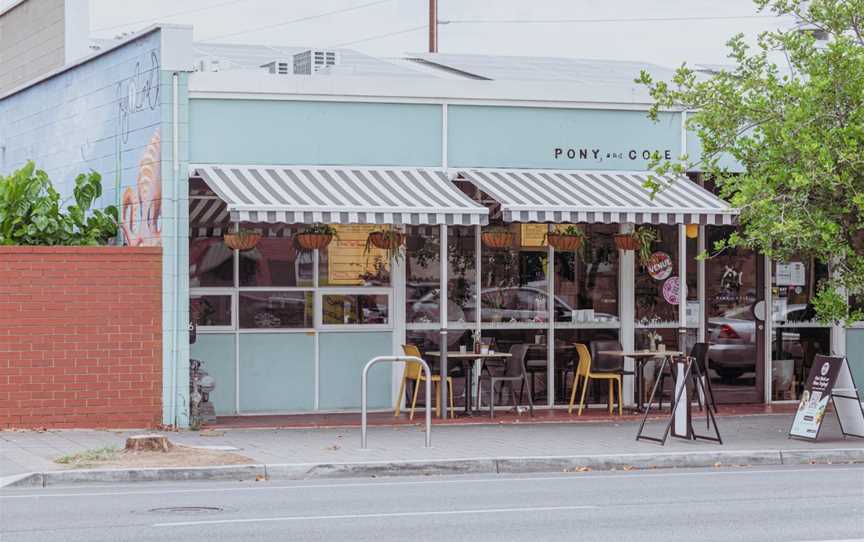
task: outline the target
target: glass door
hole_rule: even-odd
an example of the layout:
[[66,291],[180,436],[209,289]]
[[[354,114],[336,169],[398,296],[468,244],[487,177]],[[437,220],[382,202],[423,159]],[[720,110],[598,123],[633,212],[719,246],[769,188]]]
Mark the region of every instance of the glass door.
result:
[[[709,258],[706,263],[706,339],[709,344],[707,370],[716,400],[723,403],[758,403],[764,401],[764,351],[765,323],[755,309],[758,302],[764,299],[764,259],[753,252],[739,249],[728,249]],[[734,227],[706,227],[706,246],[710,251],[718,240],[726,238],[734,231]]]

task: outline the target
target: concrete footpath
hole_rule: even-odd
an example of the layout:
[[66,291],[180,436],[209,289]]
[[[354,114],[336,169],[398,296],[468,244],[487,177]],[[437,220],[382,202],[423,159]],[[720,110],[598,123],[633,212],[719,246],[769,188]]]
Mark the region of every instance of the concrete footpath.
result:
[[[143,431],[70,430],[41,432],[27,431],[0,431],[0,486],[43,486],[82,483],[208,479],[231,480],[328,478],[435,474],[557,472],[590,469],[594,470],[864,462],[864,439],[842,437],[834,414],[827,416],[818,443],[787,439],[791,415],[724,416],[718,420],[724,444],[670,438],[665,446],[635,440],[638,421],[614,422],[456,426],[432,426],[432,448],[425,449],[422,426],[370,427],[367,450],[361,450],[359,428],[320,429],[229,429],[199,432],[164,432],[175,444],[221,448],[250,457],[252,465],[212,467],[81,470],[67,469],[53,461],[62,455],[111,446],[122,447],[126,437]],[[648,434],[659,435],[664,427],[659,421],[647,425]],[[697,433],[704,431],[704,422],[695,421]]]

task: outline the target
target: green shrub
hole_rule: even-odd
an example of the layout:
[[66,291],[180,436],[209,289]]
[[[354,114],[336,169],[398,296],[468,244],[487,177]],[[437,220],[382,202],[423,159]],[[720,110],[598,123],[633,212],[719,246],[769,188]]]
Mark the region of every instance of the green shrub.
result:
[[103,210],[91,209],[92,203],[102,195],[101,176],[95,172],[80,175],[76,178],[73,193],[74,204],[67,206],[65,212],[61,207],[63,202],[44,171],[36,169],[34,162],[29,162],[24,167],[7,176],[0,176],[0,245],[27,245],[31,246],[50,245],[70,246],[81,245],[104,245],[117,235],[118,213],[116,207],[108,206]]

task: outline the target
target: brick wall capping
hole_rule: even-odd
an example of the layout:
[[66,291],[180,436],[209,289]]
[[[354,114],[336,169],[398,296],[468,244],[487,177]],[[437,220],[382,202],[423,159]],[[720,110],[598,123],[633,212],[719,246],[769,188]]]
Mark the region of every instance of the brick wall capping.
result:
[[0,255],[19,254],[38,254],[49,255],[53,254],[84,255],[135,255],[137,254],[149,256],[158,255],[162,253],[162,247],[140,247],[118,246],[32,246],[10,245],[0,245]]

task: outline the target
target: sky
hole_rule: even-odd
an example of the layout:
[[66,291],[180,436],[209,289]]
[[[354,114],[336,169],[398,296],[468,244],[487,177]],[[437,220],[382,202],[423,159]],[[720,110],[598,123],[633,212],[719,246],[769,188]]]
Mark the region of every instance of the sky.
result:
[[[439,0],[439,51],[445,53],[472,53],[522,56],[544,56],[645,61],[670,66],[687,63],[726,64],[725,42],[739,31],[752,39],[761,31],[789,24],[757,10],[752,0]],[[147,0],[91,0],[91,33],[93,37],[108,38],[159,22],[194,25],[195,41],[326,47],[349,47],[374,56],[390,57],[427,50],[428,0]],[[13,0],[0,0],[1,6]]]

